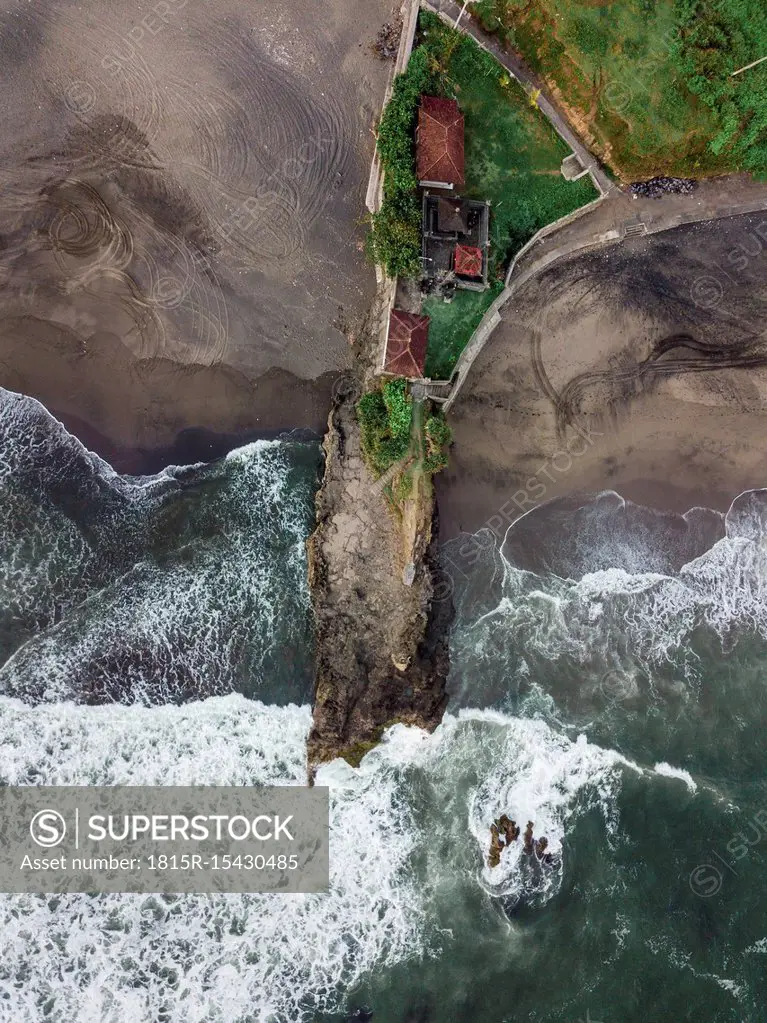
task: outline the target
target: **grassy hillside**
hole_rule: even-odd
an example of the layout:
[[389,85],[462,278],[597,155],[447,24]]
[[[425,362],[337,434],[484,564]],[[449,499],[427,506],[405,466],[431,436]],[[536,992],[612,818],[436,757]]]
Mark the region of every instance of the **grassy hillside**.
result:
[[659,174],[696,175],[743,169],[759,172],[767,171],[767,62],[733,79],[730,72],[767,54],[767,4],[759,0],[531,0],[478,0],[472,10],[485,29],[497,33],[510,48],[519,50],[555,92],[582,133],[589,136],[596,151],[626,180]]

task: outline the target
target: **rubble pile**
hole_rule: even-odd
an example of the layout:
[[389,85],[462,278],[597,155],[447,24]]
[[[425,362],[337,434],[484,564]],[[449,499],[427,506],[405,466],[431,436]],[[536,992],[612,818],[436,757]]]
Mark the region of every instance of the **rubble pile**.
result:
[[633,196],[639,196],[656,199],[668,194],[692,194],[698,183],[693,179],[662,177],[656,177],[647,181],[634,183],[630,185]]
[[372,47],[376,55],[382,60],[394,60],[397,54],[402,27],[401,21],[386,22],[379,31]]

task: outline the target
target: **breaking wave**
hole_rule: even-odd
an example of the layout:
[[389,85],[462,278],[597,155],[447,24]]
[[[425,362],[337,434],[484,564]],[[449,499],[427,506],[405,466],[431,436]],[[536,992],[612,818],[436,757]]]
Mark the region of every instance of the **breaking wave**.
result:
[[[339,760],[320,769],[317,781],[331,789],[331,889],[329,895],[242,895],[181,897],[125,895],[0,896],[0,915],[5,953],[0,964],[0,1004],[12,997],[18,1021],[37,1019],[45,1006],[52,1018],[121,1023],[128,1019],[156,1019],[176,1023],[314,1020],[319,1012],[338,1011],[347,992],[374,970],[447,952],[451,938],[436,926],[437,904],[463,874],[475,897],[544,903],[560,889],[561,866],[533,885],[521,853],[503,860],[495,872],[486,866],[488,826],[501,809],[535,822],[561,856],[565,822],[597,805],[607,825],[615,827],[615,795],[620,786],[620,759],[580,738],[572,742],[539,721],[506,718],[493,712],[466,712],[447,719],[433,735],[396,725],[355,771]],[[234,695],[176,707],[83,707],[72,704],[32,707],[14,699],[0,699],[0,777],[14,784],[304,784],[309,708],[268,706]]]
[[[503,664],[508,679],[553,662],[578,670],[581,684],[596,695],[623,700],[637,694],[646,679],[664,665],[672,664],[687,685],[695,682],[699,657],[695,646],[715,637],[724,651],[749,634],[767,641],[767,490],[748,491],[735,500],[725,517],[699,508],[681,517],[637,507],[614,494],[602,495],[589,504],[546,512],[539,521],[534,512],[510,528],[503,544],[498,544],[489,528],[451,542],[445,550],[445,566],[455,586],[457,622],[452,641],[453,695],[463,702],[483,702],[474,682],[479,665]],[[540,541],[532,571],[528,543],[532,529]],[[503,687],[498,685],[483,698],[494,703]]]
[[170,468],[153,477],[122,477],[74,439],[34,400],[0,391],[0,654],[0,692],[32,701],[80,700],[86,702],[175,702],[234,691],[255,692],[266,686],[274,700],[301,699],[308,693],[310,649],[305,549],[319,458],[318,445],[289,441],[257,441],[212,464]]
[[[678,841],[678,822],[691,802],[708,820],[699,841],[736,819],[728,771],[747,735],[738,702],[711,686],[700,715],[679,714],[664,731],[649,690],[694,688],[709,643],[719,646],[708,673],[722,670],[721,650],[736,647],[746,632],[767,640],[765,538],[767,491],[738,497],[726,516],[700,509],[678,517],[637,508],[613,494],[528,516],[510,529],[500,549],[489,530],[447,546],[457,614],[451,645],[453,711],[432,734],[395,724],[355,770],[341,760],[321,767],[316,782],[331,789],[330,893],[323,895],[100,895],[0,896],[0,1020],[27,1023],[44,1018],[100,1023],[147,1020],[161,1023],[319,1023],[351,1009],[360,991],[382,996],[381,1019],[406,1019],[375,979],[386,973],[391,990],[405,978],[401,1005],[431,977],[434,1019],[447,1019],[460,996],[485,1019],[498,1008],[483,980],[525,973],[535,980],[520,995],[519,1014],[569,1020],[587,1012],[577,979],[568,1006],[536,976],[536,926],[546,920],[552,948],[561,947],[576,926],[615,926],[612,956],[656,957],[655,925],[670,929],[665,888],[652,889],[658,847],[674,876],[666,888],[683,891],[701,852]],[[319,446],[288,440],[251,444],[212,464],[172,468],[146,479],[121,476],[79,444],[37,402],[0,392],[0,784],[305,785],[311,646],[305,552],[319,458]],[[522,839],[503,848],[497,867],[488,865],[491,824],[503,813],[547,840],[551,861],[525,854]],[[722,699],[739,727],[702,743],[703,729],[714,699]],[[742,997],[741,987],[696,967],[695,977],[715,977],[719,1001]],[[559,991],[571,990],[569,966],[547,957],[546,976],[559,968]],[[752,670],[747,664],[737,699],[750,707]],[[595,970],[607,999],[611,973]],[[614,726],[627,707],[635,712],[627,727]],[[678,923],[675,941],[685,948],[686,923]]]

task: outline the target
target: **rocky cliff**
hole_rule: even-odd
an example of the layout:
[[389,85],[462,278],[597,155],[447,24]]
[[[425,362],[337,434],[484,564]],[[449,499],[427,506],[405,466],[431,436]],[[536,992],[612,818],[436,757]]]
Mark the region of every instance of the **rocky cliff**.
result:
[[351,401],[338,403],[331,412],[325,442],[325,474],[317,499],[317,528],[308,541],[310,583],[316,631],[316,673],[313,724],[307,745],[310,773],[321,762],[343,755],[354,766],[378,740],[385,727],[398,721],[432,730],[440,721],[446,705],[445,683],[448,667],[447,631],[452,613],[451,601],[434,599],[433,573],[436,569],[436,510],[430,486],[420,490],[401,513],[387,501],[382,483],[375,483],[361,455],[359,429]]

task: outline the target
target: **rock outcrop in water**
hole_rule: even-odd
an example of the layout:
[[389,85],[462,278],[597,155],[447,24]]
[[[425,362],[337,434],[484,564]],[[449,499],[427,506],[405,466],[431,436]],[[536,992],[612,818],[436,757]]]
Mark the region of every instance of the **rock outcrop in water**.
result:
[[[492,868],[499,866],[503,849],[515,842],[519,838],[521,831],[520,827],[504,813],[490,825],[490,845],[487,858],[488,866]],[[527,857],[531,857],[534,851],[537,860],[549,866],[553,861],[552,853],[547,852],[548,840],[544,835],[536,840],[533,833],[534,822],[528,820],[523,839],[523,851]]]
[[324,445],[326,459],[323,483],[317,497],[317,527],[308,542],[309,574],[316,633],[316,674],[312,729],[307,743],[310,773],[319,763],[342,756],[355,767],[388,726],[399,721],[431,730],[440,722],[446,705],[445,683],[448,667],[447,629],[453,612],[450,599],[433,599],[437,553],[436,509],[431,495],[413,503],[404,524],[387,502],[382,485],[375,483],[361,455],[359,429],[351,399],[337,403],[331,413]]

